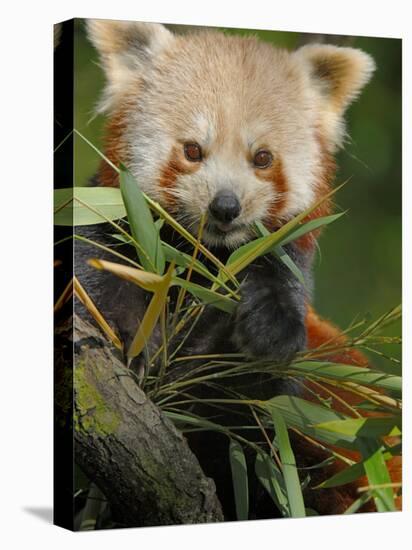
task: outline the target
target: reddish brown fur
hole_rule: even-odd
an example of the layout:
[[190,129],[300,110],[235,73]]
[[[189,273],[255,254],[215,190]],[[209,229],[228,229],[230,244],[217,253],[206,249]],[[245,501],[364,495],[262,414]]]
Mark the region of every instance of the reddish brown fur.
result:
[[[323,345],[332,349],[329,353],[320,355],[319,359],[345,364],[365,367],[369,366],[368,360],[360,351],[350,348],[343,348],[347,339],[338,328],[331,323],[319,317],[309,305],[307,309],[306,324],[309,349],[316,349]],[[352,503],[360,495],[356,492],[359,487],[368,485],[367,478],[362,478],[354,482],[335,489],[320,490],[315,492],[313,498],[316,503],[316,509],[323,513],[340,513]],[[325,390],[316,385],[306,382],[308,390],[304,397],[310,401],[317,401],[310,389],[322,398],[331,398],[328,388],[341,399],[352,406],[360,403],[363,399],[352,392],[324,384]],[[388,467],[393,483],[401,482],[402,477],[402,462],[400,457],[395,457],[388,462]],[[322,471],[322,478],[312,478],[312,485],[319,483],[346,467],[343,463],[335,463],[330,467]],[[313,459],[317,456],[321,457],[322,452],[311,444],[300,441],[299,446],[299,453],[307,445],[305,453]],[[338,400],[332,397],[332,405],[334,409],[348,415],[348,407]],[[346,450],[338,449],[341,454],[356,461],[360,460],[360,454]],[[362,508],[362,511],[374,511],[374,506],[371,502]],[[401,497],[396,497],[396,504],[399,510],[402,506]],[[373,416],[373,413],[365,412],[363,416]],[[340,348],[333,351],[333,347]]]
[[187,175],[196,172],[200,166],[200,162],[191,162],[185,159],[181,151],[178,147],[174,147],[172,150],[168,161],[161,171],[159,181],[159,186],[163,189],[165,201],[168,207],[173,210],[176,204],[176,198],[172,191],[175,185],[176,180],[179,175]]
[[288,189],[288,183],[284,171],[282,162],[280,158],[277,158],[271,167],[263,170],[259,169],[255,169],[255,175],[259,178],[269,182],[272,186],[276,195],[280,194],[278,199],[271,207],[268,215],[267,226],[272,229],[279,227],[279,219],[286,204]]
[[[272,204],[267,221],[266,222],[267,227],[273,231],[279,228],[283,210],[287,204],[288,184],[284,171],[281,159],[279,157],[270,169],[266,170],[255,170],[256,176],[270,182],[276,193],[280,193],[280,199]],[[336,164],[333,155],[329,152],[325,143],[320,134],[317,132],[316,139],[318,140],[320,151],[320,167],[314,200],[314,202],[318,201],[330,192],[336,169]],[[312,250],[322,230],[318,229],[299,238],[295,242],[302,251]],[[332,210],[332,201],[328,199],[304,219],[304,223],[330,214]]]
[[[316,510],[321,515],[342,514],[359,497],[358,488],[367,485],[367,478],[362,478],[353,483],[348,484],[334,488],[318,489],[313,489],[318,485],[347,467],[346,463],[342,461],[335,461],[331,465],[310,470],[311,479],[309,488],[305,493],[305,505]],[[325,461],[331,454],[327,451],[317,446],[295,433],[291,433],[292,443],[295,455],[297,458],[299,468],[306,467],[310,467]],[[361,512],[375,511],[374,501],[370,501],[361,508]],[[352,453],[338,449],[339,452],[347,456]],[[359,456],[354,456],[353,452],[351,458],[354,460],[359,460]]]
[[[316,137],[318,141],[320,149],[320,172],[318,177],[315,197],[314,202],[319,200],[330,192],[336,171],[336,164],[333,155],[329,152],[325,142],[318,132]],[[305,251],[313,249],[322,229],[318,229],[301,237],[301,238],[295,241],[297,245],[301,250]],[[321,205],[305,218],[304,223],[331,214],[332,208],[332,201],[328,199],[321,204]]]
[[[346,339],[339,329],[329,322],[319,317],[309,305],[307,310],[306,323],[309,349],[315,349],[324,343],[328,346],[340,347],[345,344]],[[361,353],[355,349],[347,348],[346,349],[328,353],[327,357],[323,354],[322,359],[326,358],[330,361],[359,366],[368,366],[368,359]]]
[[[105,155],[117,168],[121,162],[127,165],[128,159],[128,146],[125,137],[125,132],[127,125],[128,114],[132,108],[130,102],[125,100],[121,108],[114,113],[110,119],[106,127],[104,147]],[[102,160],[99,169],[99,181],[100,185],[108,187],[119,187],[119,182],[118,173],[104,160]]]

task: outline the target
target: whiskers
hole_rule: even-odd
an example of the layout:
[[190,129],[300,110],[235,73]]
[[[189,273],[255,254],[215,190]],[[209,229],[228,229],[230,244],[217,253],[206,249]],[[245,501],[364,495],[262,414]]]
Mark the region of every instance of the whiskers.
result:
[[[188,231],[193,235],[196,236],[198,235],[200,222],[202,213],[195,215],[194,213],[185,211],[181,205],[176,206],[173,214],[176,220],[180,224]],[[186,247],[188,243],[186,239],[181,235],[176,233],[175,246],[182,249]]]
[[[243,201],[241,217],[233,221],[229,231],[225,232],[221,230],[211,219],[206,219],[202,235],[202,243],[209,247],[225,249],[233,251],[246,242],[256,238],[256,233],[254,226],[255,221],[261,219],[267,209],[268,197],[264,198],[263,203],[254,195],[250,201]],[[189,231],[193,236],[197,237],[202,217],[205,213],[205,210],[203,197],[197,196],[194,201],[193,189],[189,189],[180,187],[169,188],[168,191],[173,198],[173,214],[177,221]],[[186,242],[183,236],[176,236],[176,246],[180,248],[185,246]],[[209,204],[207,199],[205,204]]]

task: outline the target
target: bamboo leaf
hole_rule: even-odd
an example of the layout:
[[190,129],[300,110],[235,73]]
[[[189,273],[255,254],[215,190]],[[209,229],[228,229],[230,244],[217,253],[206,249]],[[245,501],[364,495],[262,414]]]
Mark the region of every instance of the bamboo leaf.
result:
[[140,262],[147,271],[155,272],[159,274],[163,274],[165,269],[165,259],[158,229],[156,226],[145,198],[135,178],[130,172],[123,168],[120,169],[120,189],[126,209],[132,237],[139,243],[144,252],[138,247],[136,247],[137,252]]
[[[369,439],[361,440],[360,448],[364,459],[364,467],[370,486],[391,485],[391,478],[384,458],[383,449],[378,442]],[[387,486],[385,487],[374,488],[370,491],[373,496],[378,512],[396,511],[393,488]]]
[[[223,272],[226,278],[231,280],[235,287],[239,287],[239,284],[235,277],[230,273],[219,259],[204,246],[200,243],[197,243],[197,239],[165,210],[161,205],[143,193],[143,195],[149,206],[179,234],[188,242],[194,246],[198,246],[199,251],[214,264],[217,268]],[[120,174],[121,170],[111,162],[109,158],[84,136],[81,132],[74,128],[73,132],[77,135],[103,159],[116,173]]]
[[[355,481],[366,475],[364,461],[356,463],[341,471],[334,475],[317,486],[315,489],[322,488],[331,488],[341,486]],[[393,455],[387,452],[383,452],[383,457],[384,461],[389,460]],[[370,491],[368,491],[368,497],[371,497]],[[348,511],[347,513],[353,513]]]
[[90,259],[88,264],[97,269],[107,271],[114,274],[123,279],[133,283],[147,291],[154,292],[162,285],[164,280],[162,276],[149,272],[121,264],[99,259]]
[[229,447],[229,452],[232,477],[235,500],[237,519],[240,521],[248,520],[249,508],[248,474],[245,455],[241,445],[237,442],[231,439]]
[[[267,240],[266,236],[258,237],[258,238],[248,242],[241,246],[231,253],[227,261],[226,266],[231,273],[235,271],[233,267],[250,253],[251,255],[256,248]],[[268,237],[274,234],[268,233]]]
[[112,234],[109,236],[119,241],[124,244],[128,244],[132,246],[133,246],[133,240],[130,238],[129,238],[122,234],[118,233],[119,234]]
[[361,462],[354,464],[332,476],[317,486],[316,488],[330,488],[340,486],[354,481],[365,475],[364,464]]
[[349,449],[356,449],[356,437],[345,434],[338,434],[316,427],[317,424],[339,420],[348,418],[341,414],[323,406],[311,403],[301,398],[285,395],[281,395],[260,403],[262,408],[271,414],[273,410],[277,411],[281,413],[288,427],[295,427],[304,433],[326,443]]
[[[260,256],[265,254],[276,245],[282,244],[283,241],[292,234],[292,233],[308,215],[339,190],[345,184],[342,184],[323,197],[312,206],[288,222],[275,232],[265,237],[262,237],[244,245],[238,249],[230,256],[226,265],[227,270],[234,276]],[[221,276],[224,280],[224,275],[222,272]]]
[[353,514],[355,513],[365,504],[371,499],[370,495],[366,493],[364,493],[357,499],[343,512],[345,515],[349,514]]
[[282,471],[288,498],[290,512],[292,517],[306,517],[304,501],[302,493],[301,486],[296,466],[295,457],[290,442],[287,427],[282,415],[276,409],[272,409],[272,418],[275,429],[277,442],[278,442],[280,458],[282,463]]
[[300,225],[296,230],[291,232],[286,238],[281,241],[281,245],[283,246],[319,228],[330,224],[342,217],[347,212],[343,212],[332,215],[321,217],[314,219]]
[[[237,287],[239,287],[239,283],[234,275],[233,275],[227,270],[225,265],[211,252],[193,235],[168,213],[163,207],[146,195],[144,194],[145,199],[151,208],[169,225],[188,242],[193,246],[198,248],[199,253],[200,252],[218,268],[225,276],[225,280],[229,280]],[[222,279],[219,278],[219,284],[222,284]]]
[[228,297],[211,290],[192,282],[177,277],[173,279],[173,284],[177,285],[184,288],[194,296],[203,302],[204,304],[211,305],[219,309],[228,313],[233,313],[236,307],[236,302]]
[[402,387],[402,378],[398,376],[375,371],[368,368],[342,364],[317,361],[305,361],[307,362],[294,363],[290,368],[294,371],[301,373],[313,374],[322,377],[376,387],[395,392],[401,395]]
[[188,424],[204,430],[216,431],[220,433],[228,434],[229,432],[228,428],[219,424],[213,422],[205,418],[191,414],[187,414],[179,413],[172,411],[167,410],[163,410],[164,414],[174,422],[177,426],[180,431],[186,431],[185,426]]
[[178,250],[171,246],[167,243],[162,241],[162,245],[165,257],[167,261],[174,261],[176,265],[186,268],[184,269],[192,268],[192,270],[202,275],[207,279],[218,284],[224,286],[229,292],[229,288],[222,284],[218,277],[211,273],[202,262],[183,252]]
[[[304,278],[303,274],[292,259],[286,252],[281,245],[276,245],[270,252],[280,261],[287,267],[288,267],[295,276],[304,287],[306,287],[306,282]],[[256,228],[258,232],[261,236],[266,236],[271,234],[261,222],[256,222]]]
[[[54,225],[67,226],[92,225],[122,218],[126,215],[126,210],[119,189],[104,187],[77,187],[73,188],[56,189],[54,192]],[[93,212],[88,205],[95,210]]]
[[289,505],[284,484],[284,480],[280,471],[277,467],[272,459],[265,453],[262,452],[257,454],[255,464],[255,471],[258,478],[263,487],[265,488],[277,507],[284,517],[290,517]]
[[303,275],[302,271],[298,267],[289,255],[285,251],[282,246],[278,245],[273,249],[272,254],[276,256],[284,265],[290,269],[290,270],[304,287],[306,288],[306,282]]
[[373,439],[385,436],[394,436],[401,435],[401,416],[392,416],[377,418],[373,417],[363,418],[357,418],[328,422],[318,424],[314,427],[339,434],[342,434],[365,438],[373,438]]
[[134,338],[127,353],[129,360],[140,354],[145,347],[157,322],[161,312],[164,308],[172,278],[174,267],[173,262],[169,267],[166,273],[162,278],[162,282],[158,286],[151,300],[143,318],[138,328]]
[[83,304],[87,309],[93,317],[102,330],[117,349],[122,350],[124,346],[115,332],[110,326],[107,322],[85,290],[77,278],[78,277],[73,277],[73,286],[74,294]]
[[[316,488],[328,488],[335,487],[349,483],[354,481],[365,475],[365,470],[363,461],[355,463],[347,468],[335,474],[317,486]],[[392,457],[397,455],[401,450],[401,444],[398,446],[391,447],[388,449],[386,449],[383,455],[385,461],[390,460]]]
[[64,289],[62,293],[57,300],[54,306],[54,313],[56,313],[64,306],[66,302],[72,298],[73,294],[74,281],[71,279]]
[[307,518],[308,517],[315,516],[319,516],[320,514],[315,510],[311,508],[306,507],[305,510]]

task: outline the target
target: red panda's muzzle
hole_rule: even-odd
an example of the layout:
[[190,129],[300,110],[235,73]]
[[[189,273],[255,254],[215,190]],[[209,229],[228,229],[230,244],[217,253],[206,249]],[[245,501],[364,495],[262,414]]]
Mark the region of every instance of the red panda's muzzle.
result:
[[209,212],[213,220],[216,221],[216,225],[230,228],[231,222],[238,217],[241,211],[241,205],[239,200],[233,191],[229,190],[225,190],[223,191],[219,191],[209,205]]

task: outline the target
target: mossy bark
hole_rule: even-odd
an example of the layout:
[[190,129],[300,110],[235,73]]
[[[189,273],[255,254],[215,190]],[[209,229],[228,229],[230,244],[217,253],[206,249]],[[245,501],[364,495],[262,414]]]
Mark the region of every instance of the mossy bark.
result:
[[185,439],[155,405],[146,396],[105,339],[89,322],[75,316],[73,337],[75,360],[74,376],[73,419],[75,458],[80,467],[101,490],[109,501],[114,520],[123,526],[148,526],[172,524],[184,524],[223,521],[223,516],[213,481],[205,476],[196,458],[190,450]]

